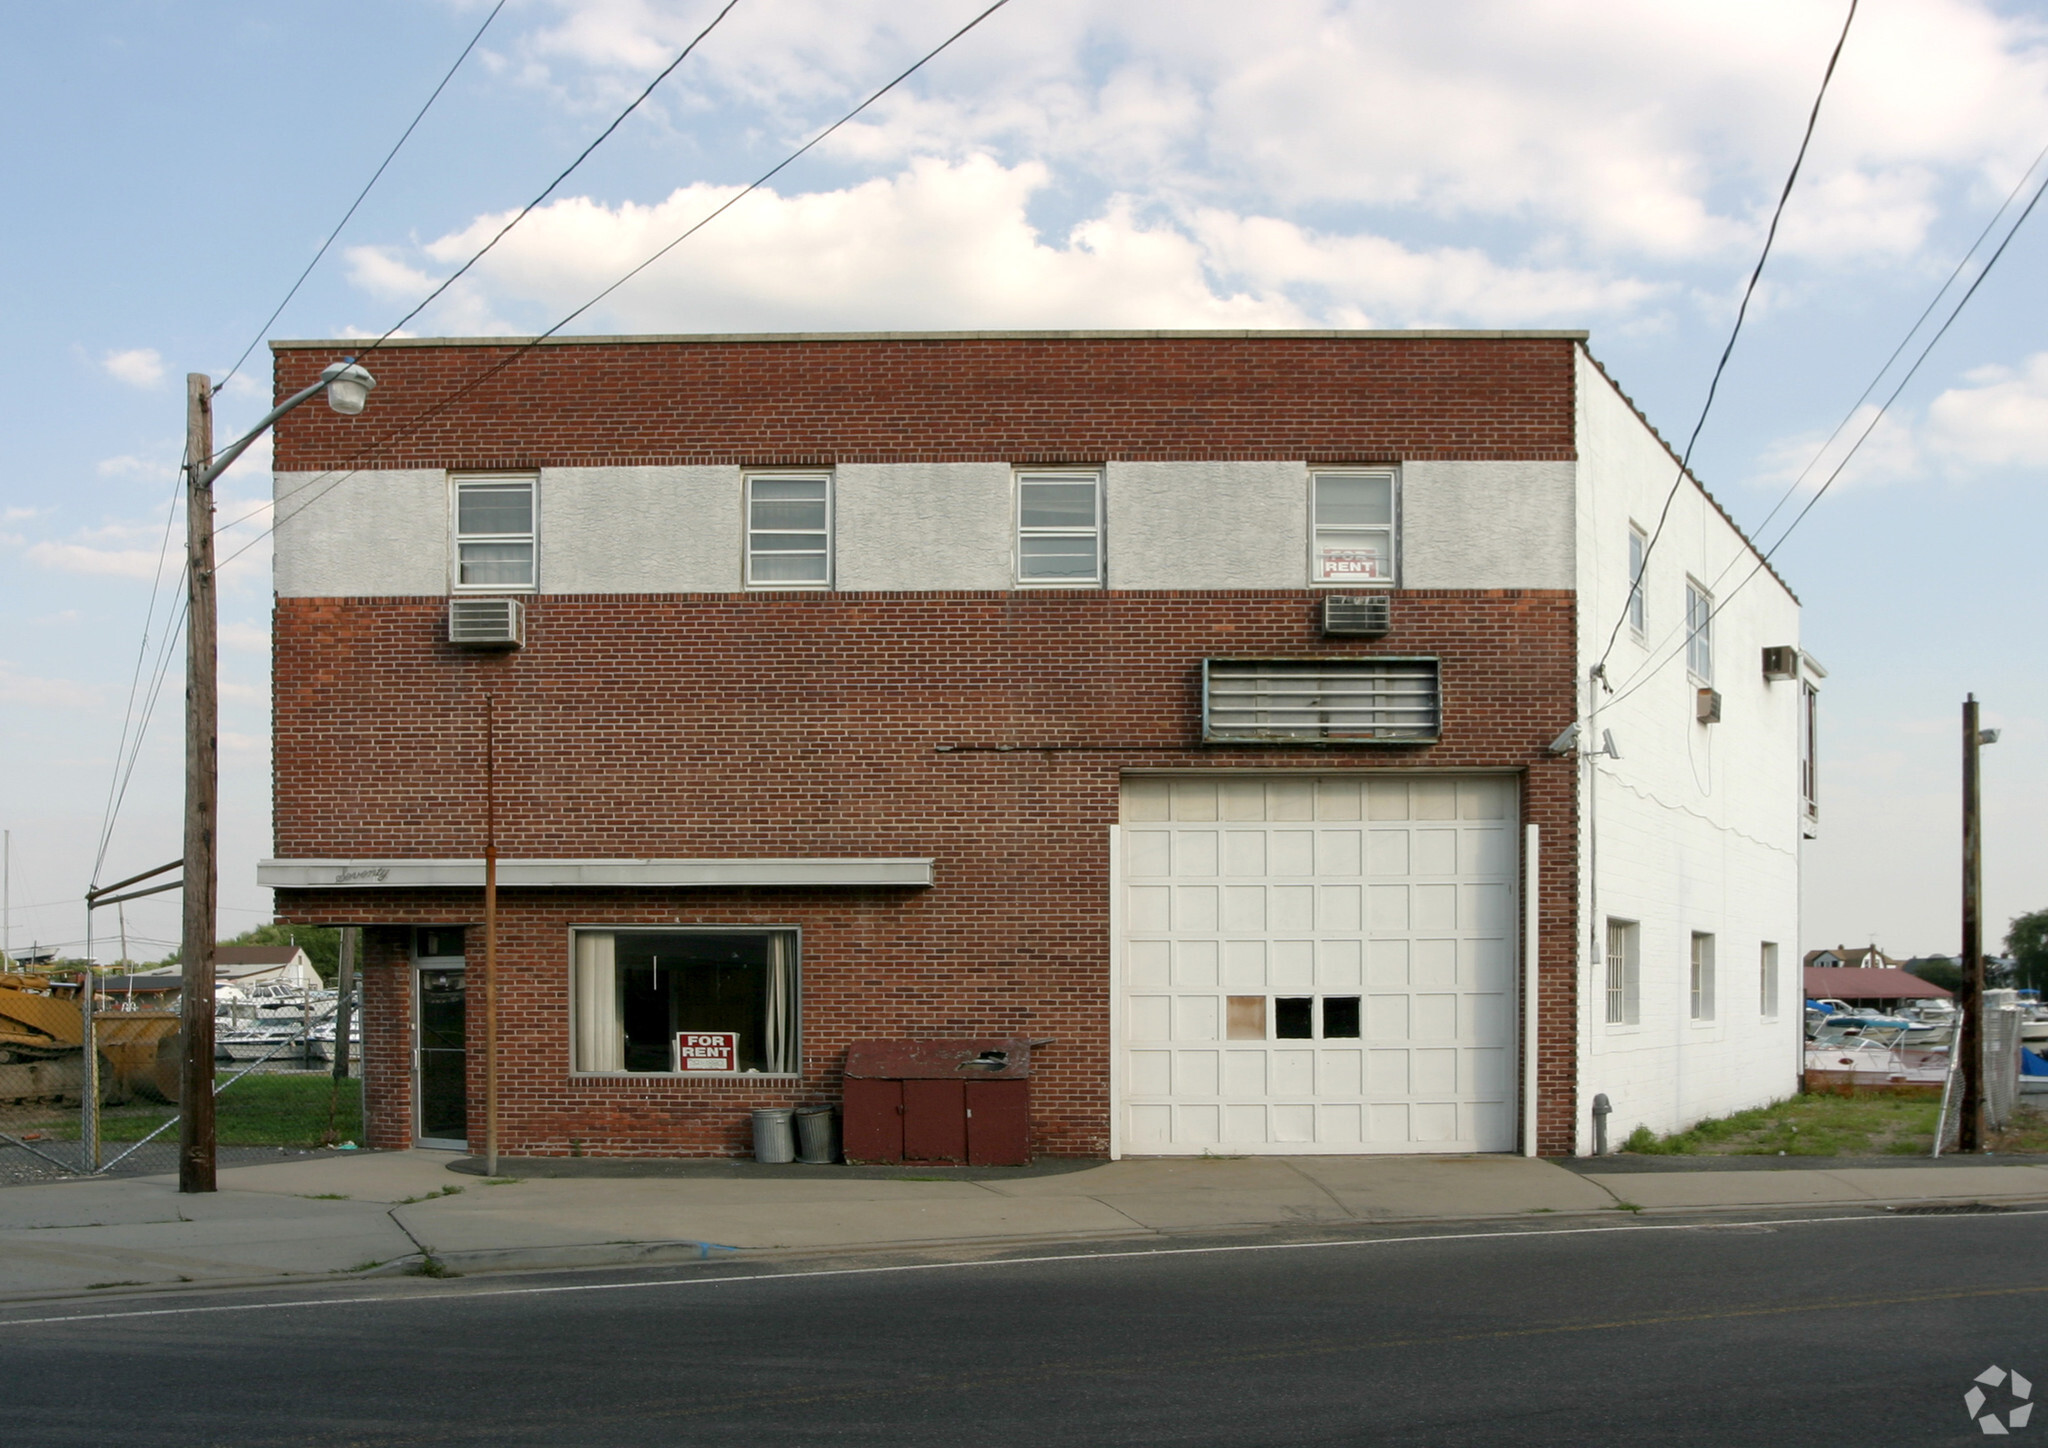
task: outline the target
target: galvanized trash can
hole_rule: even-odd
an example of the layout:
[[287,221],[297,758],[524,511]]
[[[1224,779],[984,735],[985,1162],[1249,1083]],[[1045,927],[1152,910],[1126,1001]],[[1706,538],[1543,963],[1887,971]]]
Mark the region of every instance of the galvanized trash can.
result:
[[795,1119],[799,1161],[810,1164],[832,1164],[838,1160],[839,1148],[835,1108],[829,1105],[815,1105],[795,1109]]
[[755,1109],[752,1114],[755,1161],[767,1164],[786,1164],[795,1160],[795,1146],[792,1120],[794,1112],[788,1108]]

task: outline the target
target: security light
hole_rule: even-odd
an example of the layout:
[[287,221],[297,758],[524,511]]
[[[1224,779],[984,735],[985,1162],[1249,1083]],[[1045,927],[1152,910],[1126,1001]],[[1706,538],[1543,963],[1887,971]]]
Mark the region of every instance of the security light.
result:
[[328,404],[337,413],[348,416],[358,415],[364,410],[369,392],[376,384],[371,375],[351,358],[327,366],[322,373]]

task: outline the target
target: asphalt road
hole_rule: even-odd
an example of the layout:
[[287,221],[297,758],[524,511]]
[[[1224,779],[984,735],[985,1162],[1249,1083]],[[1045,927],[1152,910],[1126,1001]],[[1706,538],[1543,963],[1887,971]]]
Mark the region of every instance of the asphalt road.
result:
[[[1963,1402],[1974,1377],[1995,1364],[2048,1388],[2048,1211],[1991,1215],[1771,1220],[1768,1225],[1540,1224],[1517,1230],[1439,1228],[1367,1241],[1242,1239],[1223,1250],[1077,1246],[995,1261],[821,1260],[772,1266],[732,1259],[689,1271],[365,1280],[307,1289],[108,1298],[0,1308],[7,1444],[438,1445],[1559,1444],[1895,1445],[1983,1442]],[[2009,1380],[1990,1393],[1984,1411],[2016,1408]],[[2009,1432],[2048,1440],[2048,1420]]]

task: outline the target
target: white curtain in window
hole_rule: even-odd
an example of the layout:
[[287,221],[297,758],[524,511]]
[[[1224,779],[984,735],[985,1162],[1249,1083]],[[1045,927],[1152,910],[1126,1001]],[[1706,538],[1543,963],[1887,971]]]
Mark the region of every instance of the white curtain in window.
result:
[[766,1014],[766,1069],[771,1072],[793,1072],[797,1070],[794,1054],[793,942],[788,935],[777,933],[769,937],[768,972]]
[[577,934],[575,958],[575,1069],[583,1071],[618,1071],[623,1069],[623,1034],[619,1011],[614,934],[588,931]]

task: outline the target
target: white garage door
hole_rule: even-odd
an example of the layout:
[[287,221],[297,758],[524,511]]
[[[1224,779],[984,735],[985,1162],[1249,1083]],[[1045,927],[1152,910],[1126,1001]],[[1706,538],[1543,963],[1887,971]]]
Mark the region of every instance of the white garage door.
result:
[[1515,781],[1511,778],[1355,773],[1337,776],[1126,780],[1121,813],[1118,1100],[1121,1151],[1136,1154],[1501,1151],[1514,1149]]

